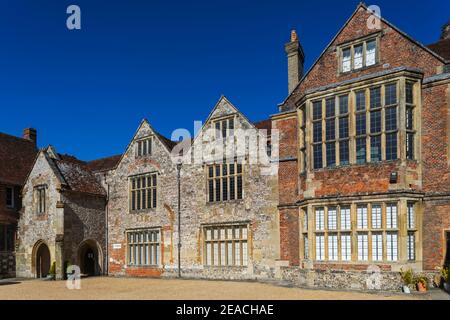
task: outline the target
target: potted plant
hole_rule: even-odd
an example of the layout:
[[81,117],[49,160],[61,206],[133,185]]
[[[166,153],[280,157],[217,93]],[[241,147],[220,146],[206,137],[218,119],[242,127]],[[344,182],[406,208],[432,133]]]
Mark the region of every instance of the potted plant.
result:
[[441,270],[441,275],[442,277],[444,290],[447,292],[450,292],[450,267],[443,267]]
[[428,283],[428,279],[425,275],[421,274],[420,274],[416,276],[415,281],[417,288],[418,291],[421,292],[425,292],[427,291]]
[[400,273],[402,280],[404,285],[403,285],[402,289],[404,293],[411,293],[411,288],[414,284],[414,275],[412,269],[408,269],[404,271],[402,268]]

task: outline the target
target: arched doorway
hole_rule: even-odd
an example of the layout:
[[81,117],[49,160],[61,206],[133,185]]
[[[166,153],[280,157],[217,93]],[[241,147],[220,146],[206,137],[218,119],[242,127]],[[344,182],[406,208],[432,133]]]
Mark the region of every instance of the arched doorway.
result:
[[49,274],[51,261],[50,256],[50,252],[48,247],[45,243],[41,242],[42,243],[39,243],[37,247],[35,259],[36,277],[39,278],[45,278]]
[[100,248],[95,240],[86,240],[80,244],[78,251],[79,266],[83,275],[92,276],[96,276],[101,274],[102,266],[101,268],[102,262],[102,257]]

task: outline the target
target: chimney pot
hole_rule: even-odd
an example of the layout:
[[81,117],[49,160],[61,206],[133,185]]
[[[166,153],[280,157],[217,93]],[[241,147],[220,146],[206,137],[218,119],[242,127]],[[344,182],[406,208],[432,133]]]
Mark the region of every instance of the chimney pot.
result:
[[304,64],[305,58],[302,46],[299,42],[298,36],[296,31],[292,29],[291,34],[290,42],[285,45],[285,51],[287,55],[288,63],[288,93],[290,94],[296,87],[303,76],[304,68]]
[[34,142],[34,143],[37,147],[37,130],[33,128],[27,128],[23,130],[23,138],[30,141]]

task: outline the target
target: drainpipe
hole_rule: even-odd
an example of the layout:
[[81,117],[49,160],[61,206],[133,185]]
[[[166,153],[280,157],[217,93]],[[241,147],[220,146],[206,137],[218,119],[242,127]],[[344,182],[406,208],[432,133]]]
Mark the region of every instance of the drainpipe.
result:
[[177,164],[177,173],[178,193],[178,277],[181,278],[181,246],[182,248],[181,239],[181,172],[182,164],[181,162]]
[[109,207],[110,187],[107,181],[107,174],[105,171],[104,176],[105,185],[107,186],[106,211],[105,218],[105,263],[104,265],[105,275],[109,275],[109,225],[108,225]]

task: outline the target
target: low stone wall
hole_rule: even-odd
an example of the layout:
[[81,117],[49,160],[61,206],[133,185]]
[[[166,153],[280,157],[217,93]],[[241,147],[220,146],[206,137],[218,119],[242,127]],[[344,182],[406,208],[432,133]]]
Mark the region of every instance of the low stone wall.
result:
[[294,267],[281,267],[281,276],[282,280],[292,283],[292,285],[302,287],[321,288],[347,290],[362,290],[366,291],[370,290],[379,291],[401,291],[402,283],[401,277],[399,272],[392,272],[384,271],[380,272],[360,271],[326,270],[320,270],[302,269]]
[[15,277],[15,253],[13,252],[0,252],[0,279],[2,278],[6,278]]

